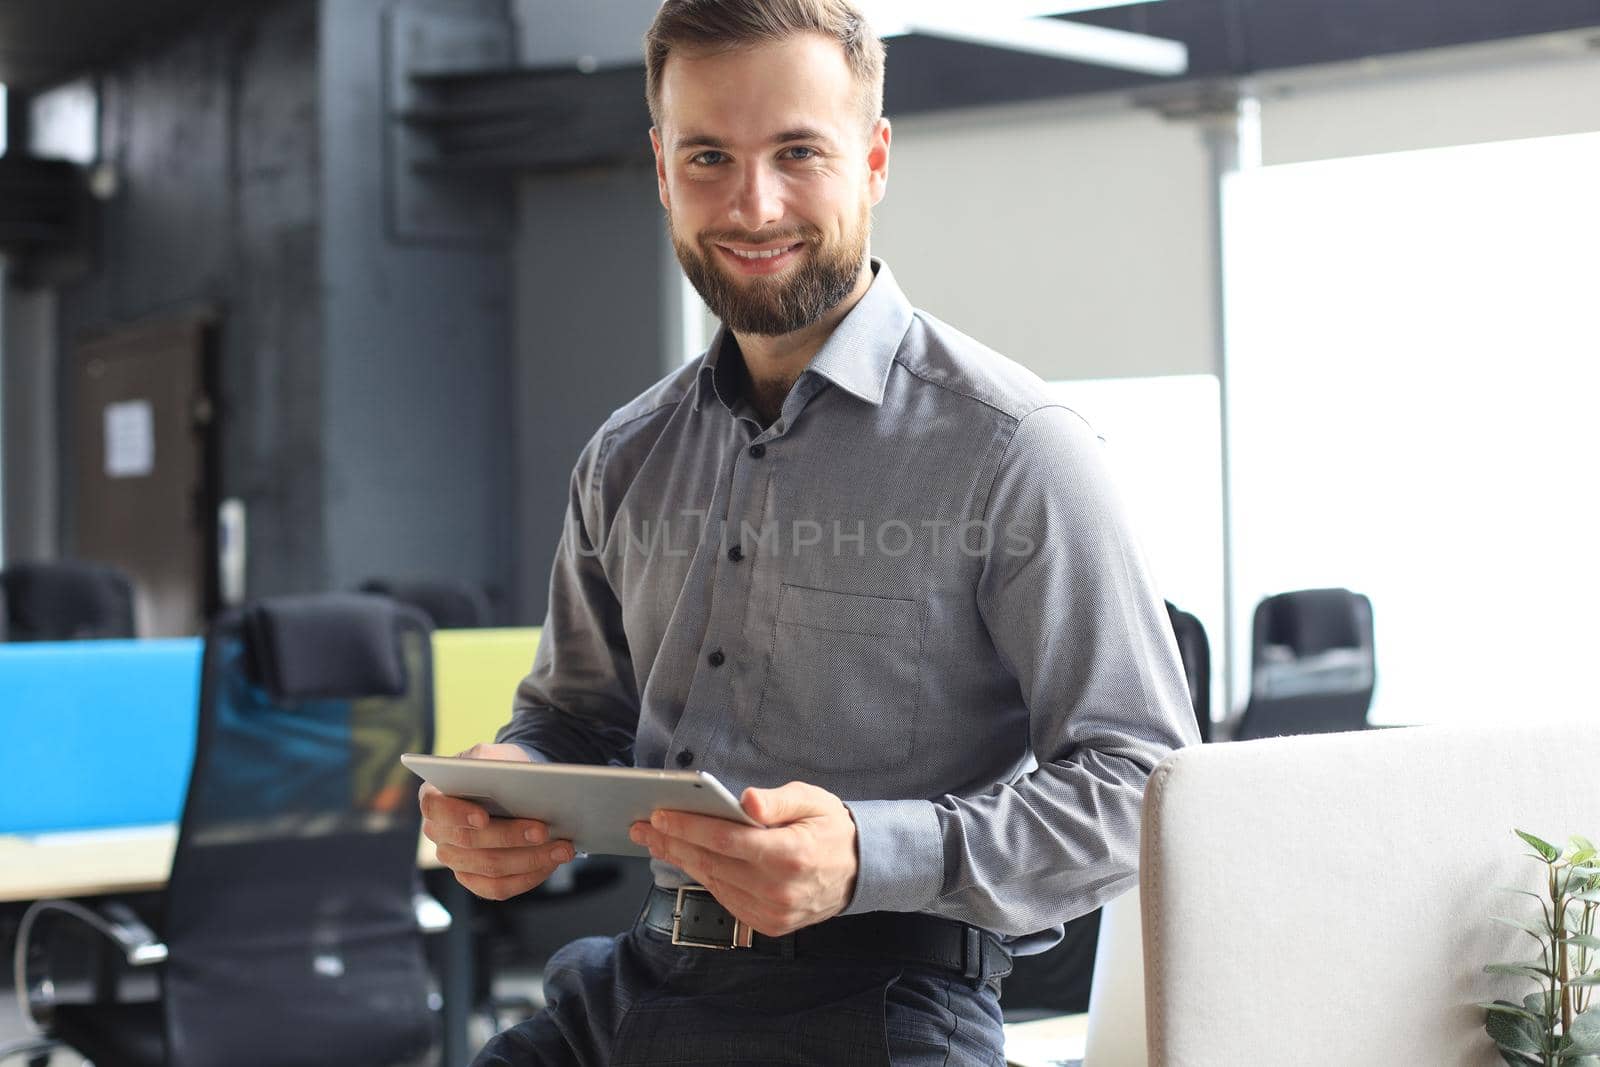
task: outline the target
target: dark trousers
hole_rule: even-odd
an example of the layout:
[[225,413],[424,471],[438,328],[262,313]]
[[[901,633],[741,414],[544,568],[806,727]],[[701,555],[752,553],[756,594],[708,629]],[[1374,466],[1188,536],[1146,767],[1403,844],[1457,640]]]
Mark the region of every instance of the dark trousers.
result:
[[474,1067],[586,1067],[815,1065],[819,1067],[1004,1067],[998,990],[934,968],[893,963],[778,958],[747,951],[674,947],[666,936],[639,926],[616,938],[590,937],[567,945],[552,958],[545,972],[546,1010],[493,1038],[474,1060]]

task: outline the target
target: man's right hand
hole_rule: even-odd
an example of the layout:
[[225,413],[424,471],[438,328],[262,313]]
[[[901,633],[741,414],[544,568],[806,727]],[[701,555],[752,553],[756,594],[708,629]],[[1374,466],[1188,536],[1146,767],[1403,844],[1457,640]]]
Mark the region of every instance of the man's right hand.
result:
[[[504,900],[540,886],[562,863],[572,860],[575,852],[570,841],[549,841],[548,827],[540,821],[491,817],[481,805],[446,795],[427,782],[419,789],[419,803],[423,817],[422,831],[435,845],[439,861],[454,872],[457,881],[474,894],[487,899]],[[529,761],[526,752],[516,744],[479,744],[459,754],[467,758]]]

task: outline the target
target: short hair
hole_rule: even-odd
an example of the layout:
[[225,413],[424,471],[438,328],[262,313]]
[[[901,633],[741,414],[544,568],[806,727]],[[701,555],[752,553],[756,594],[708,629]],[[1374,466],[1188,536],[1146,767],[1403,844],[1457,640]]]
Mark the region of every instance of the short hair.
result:
[[668,57],[676,49],[703,54],[780,41],[802,33],[817,33],[839,42],[855,82],[868,129],[882,114],[885,47],[865,15],[849,0],[664,0],[644,38],[647,99],[653,124],[660,127],[662,74]]

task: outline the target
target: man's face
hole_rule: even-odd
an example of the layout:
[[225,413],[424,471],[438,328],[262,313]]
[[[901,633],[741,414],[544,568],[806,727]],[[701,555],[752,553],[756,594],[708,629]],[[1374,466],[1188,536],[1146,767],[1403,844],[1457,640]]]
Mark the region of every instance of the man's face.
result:
[[661,128],[652,130],[660,194],[674,247],[687,276],[715,315],[737,333],[777,336],[807,327],[835,307],[854,289],[867,253],[871,208],[882,198],[887,177],[889,126],[882,118],[867,132],[855,84],[840,45],[821,35],[804,34],[779,42],[708,55],[674,54],[668,58],[661,78]]

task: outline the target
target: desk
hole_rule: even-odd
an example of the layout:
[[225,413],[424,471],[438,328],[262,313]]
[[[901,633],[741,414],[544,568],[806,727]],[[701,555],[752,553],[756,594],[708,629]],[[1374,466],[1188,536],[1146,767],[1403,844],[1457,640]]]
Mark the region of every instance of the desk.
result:
[[1005,1029],[1005,1051],[1008,1067],[1066,1067],[1070,1064],[1080,1064],[1085,1054],[1088,1014],[1075,1014],[1047,1018],[1028,1022],[1007,1024]]
[[[169,823],[101,830],[71,831],[26,836],[0,835],[0,902],[109,895],[162,890],[168,881],[177,838],[177,825]],[[446,1067],[460,1067],[469,1061],[466,1029],[471,1007],[473,973],[470,895],[454,881],[444,903],[454,919],[445,936],[443,1060]],[[439,868],[432,841],[420,837],[417,857],[420,868]]]
[[[24,836],[0,835],[0,902],[25,901],[48,898],[95,896],[154,891],[164,889],[169,875],[177,838],[175,823],[100,830],[73,831]],[[421,868],[440,868],[431,840],[419,838],[418,863]]]
[[[161,890],[167,882],[178,832],[173,823],[105,830],[61,832],[28,837],[0,835],[0,902],[59,897],[78,897]],[[467,1057],[465,1028],[471,994],[471,947],[469,901],[464,891],[447,903],[455,920],[446,936],[445,1064],[465,1064]],[[1006,1061],[1016,1067],[1055,1067],[1083,1057],[1087,1015],[1074,1015],[1006,1025]],[[430,840],[419,838],[418,863],[423,868],[439,868]]]

